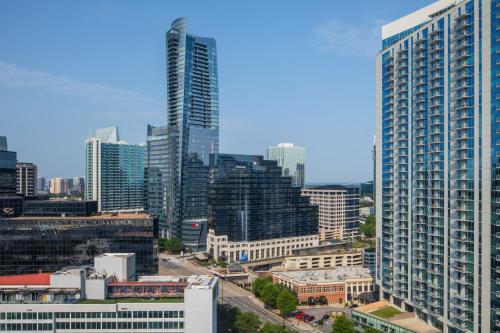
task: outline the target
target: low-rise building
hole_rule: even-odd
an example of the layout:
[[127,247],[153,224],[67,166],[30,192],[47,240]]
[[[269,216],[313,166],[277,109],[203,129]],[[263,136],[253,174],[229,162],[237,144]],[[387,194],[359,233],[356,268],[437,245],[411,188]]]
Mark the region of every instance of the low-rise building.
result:
[[378,331],[383,332],[412,333],[439,333],[441,331],[429,325],[423,320],[416,317],[415,313],[411,312],[404,312],[400,309],[393,306],[386,300],[383,300],[353,309],[352,314],[352,320],[358,332],[362,332],[368,328],[372,328]]
[[217,302],[218,278],[206,276],[173,277],[169,276],[142,276],[136,281],[135,276],[135,254],[127,253],[109,253],[95,258],[95,267],[84,266],[66,269],[53,273],[42,273],[12,276],[0,276],[0,331],[99,332],[103,331],[124,332],[150,332],[195,333],[204,332],[215,333],[217,329],[216,312]]
[[207,247],[215,260],[222,258],[228,262],[232,262],[239,261],[243,262],[273,259],[287,256],[291,254],[294,249],[313,247],[319,245],[319,239],[317,235],[310,235],[304,236],[269,239],[258,241],[229,241],[226,235],[217,236],[213,230],[209,230],[207,241]]
[[299,304],[319,304],[324,305],[338,303],[342,303],[347,301],[356,300],[360,293],[372,291],[374,287],[373,283],[373,279],[368,269],[357,266],[355,267],[339,267],[331,269],[318,270],[298,271],[273,272],[273,282],[279,284],[285,285],[297,294]]
[[349,250],[347,251],[339,251],[328,254],[309,255],[301,256],[287,256],[284,260],[281,266],[281,269],[286,270],[298,270],[331,268],[345,266],[361,266],[363,263],[363,254],[361,250]]

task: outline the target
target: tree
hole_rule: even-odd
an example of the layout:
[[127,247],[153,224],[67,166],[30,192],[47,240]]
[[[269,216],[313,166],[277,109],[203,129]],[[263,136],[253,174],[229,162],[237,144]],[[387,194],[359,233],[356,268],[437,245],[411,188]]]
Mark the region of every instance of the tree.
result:
[[236,307],[226,304],[218,304],[217,309],[217,332],[220,333],[228,333],[226,332],[238,333],[238,329],[236,328],[235,323],[241,311]]
[[159,241],[159,246],[161,251],[167,251],[171,253],[180,253],[182,250],[182,244],[180,239],[178,238],[173,237],[171,238],[160,238]]
[[263,289],[267,284],[272,283],[272,280],[268,277],[259,277],[254,280],[252,284],[252,291],[257,297],[261,297]]
[[269,323],[271,322],[266,322],[263,326],[260,331],[260,333],[296,333],[296,331],[293,331],[279,324]]
[[376,227],[375,218],[373,215],[369,215],[371,216],[368,216],[365,222],[365,224],[361,224],[360,227],[360,232],[362,232],[366,237],[370,238],[374,237],[376,232]]
[[381,333],[381,332],[373,328],[366,328],[363,333]]
[[354,327],[353,323],[344,315],[341,315],[335,319],[335,321],[332,327],[332,333],[356,333]]
[[282,290],[278,296],[276,300],[276,304],[279,310],[281,315],[284,317],[288,314],[296,310],[297,303],[297,299],[290,290],[286,288],[286,289]]
[[261,325],[261,322],[257,315],[253,313],[247,312],[241,312],[237,317],[235,324],[235,325],[238,330],[238,332],[245,333],[258,333]]
[[264,287],[261,293],[261,300],[267,305],[274,308],[276,307],[276,301],[279,294],[279,290],[273,283],[269,283],[264,286]]

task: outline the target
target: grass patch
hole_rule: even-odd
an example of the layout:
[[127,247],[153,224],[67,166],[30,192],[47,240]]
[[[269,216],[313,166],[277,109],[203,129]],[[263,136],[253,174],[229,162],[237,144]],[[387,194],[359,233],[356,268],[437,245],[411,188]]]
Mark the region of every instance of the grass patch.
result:
[[118,299],[107,299],[103,300],[85,299],[80,301],[79,304],[106,304],[127,303],[179,303],[183,302],[183,298],[156,298],[152,299],[146,298],[122,298]]
[[373,240],[368,240],[354,239],[356,240],[352,240],[351,244],[352,248],[375,248],[375,241]]
[[377,310],[370,313],[372,315],[377,316],[381,318],[387,319],[399,314],[403,313],[393,307],[389,306],[388,307],[382,308]]

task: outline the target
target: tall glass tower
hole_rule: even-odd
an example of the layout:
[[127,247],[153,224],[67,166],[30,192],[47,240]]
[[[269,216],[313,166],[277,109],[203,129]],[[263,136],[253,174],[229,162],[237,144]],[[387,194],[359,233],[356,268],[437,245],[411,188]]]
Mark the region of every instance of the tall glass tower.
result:
[[198,238],[191,239],[191,233],[184,232],[192,226],[206,225],[207,213],[207,194],[209,155],[213,153],[218,153],[219,145],[219,102],[216,45],[215,39],[200,37],[187,33],[186,18],[181,18],[174,21],[166,36],[167,63],[168,99],[168,160],[167,183],[167,218],[168,234],[181,239],[183,244],[195,248]]
[[500,314],[500,45],[500,1],[482,0],[442,0],[382,27],[382,50],[377,57],[376,215],[377,219],[377,279],[382,297],[407,310],[414,310],[419,317],[445,332],[499,332]]

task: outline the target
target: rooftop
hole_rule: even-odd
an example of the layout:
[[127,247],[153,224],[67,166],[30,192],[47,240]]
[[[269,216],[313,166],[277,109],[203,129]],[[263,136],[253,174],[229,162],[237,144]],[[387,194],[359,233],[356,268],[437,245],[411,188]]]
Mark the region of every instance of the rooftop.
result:
[[17,286],[21,285],[25,286],[32,285],[30,286],[41,285],[50,285],[50,277],[51,273],[39,273],[35,274],[13,275],[0,276],[0,285],[5,286]]
[[416,317],[416,315],[412,312],[404,312],[393,306],[386,300],[382,300],[353,309],[353,311],[371,315],[382,319],[386,321],[417,333],[439,333],[439,330],[429,325],[424,321]]
[[149,214],[143,213],[104,213],[100,214],[86,216],[24,216],[9,218],[10,221],[15,220],[66,220],[70,219],[70,220],[74,219],[83,220],[91,220],[114,219],[147,219],[151,218]]
[[290,279],[291,279],[298,283],[328,283],[343,282],[348,280],[363,279],[371,279],[370,269],[359,266],[348,266],[346,267],[338,267],[330,269],[299,271],[294,271],[276,272],[272,274]]

